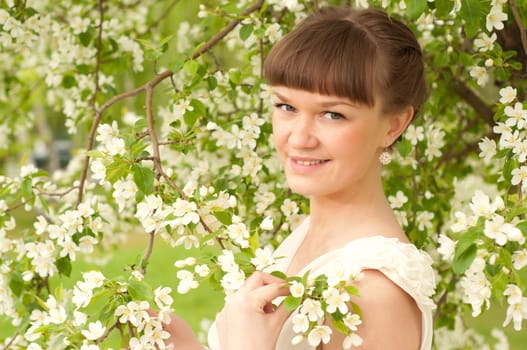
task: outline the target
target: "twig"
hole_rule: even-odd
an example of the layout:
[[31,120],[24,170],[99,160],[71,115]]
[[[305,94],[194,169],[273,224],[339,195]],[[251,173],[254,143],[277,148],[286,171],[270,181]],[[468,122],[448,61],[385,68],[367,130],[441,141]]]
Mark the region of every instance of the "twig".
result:
[[[170,70],[168,70],[158,75],[145,84],[137,88],[113,97],[105,103],[96,111],[94,120],[88,136],[88,140],[87,151],[92,150],[94,142],[96,130],[102,118],[102,115],[105,110],[117,102],[124,99],[137,95],[146,90],[147,86],[154,86],[173,74]],[[89,166],[90,156],[86,154],[79,184],[79,192],[76,207],[82,202],[84,185],[86,180]]]
[[155,159],[152,157],[141,157],[134,160],[137,164],[138,163],[142,161],[147,160],[153,161]]
[[436,311],[433,318],[434,319],[434,323],[439,317],[441,313],[440,312],[440,306],[444,303],[446,302],[447,295],[449,291],[448,288],[457,281],[457,277],[454,273],[448,283],[446,288],[436,304]]
[[103,0],[98,0],[97,7],[99,14],[99,18],[98,31],[96,43],[96,62],[94,74],[95,86],[92,99],[92,104],[94,111],[96,108],[96,104],[97,96],[100,90],[99,77],[101,63],[102,49],[102,37],[104,17],[104,11]]
[[[241,19],[235,19],[230,22],[219,32],[215,35],[203,46],[194,53],[191,58],[194,59],[200,56],[204,53],[209,50],[228,34],[230,32],[241,22]],[[263,4],[264,0],[259,0],[246,9],[241,15],[242,18],[260,9]]]
[[527,36],[526,29],[524,26],[520,15],[516,4],[514,0],[509,0],[509,4],[517,25],[520,32],[521,41],[524,53],[527,57]]
[[473,90],[462,81],[454,77],[452,79],[453,87],[457,94],[475,110],[477,114],[481,116],[485,120],[488,125],[492,127],[495,123],[493,118],[494,112],[492,108],[483,101],[481,97],[476,94]]
[[46,192],[35,188],[35,192],[36,191],[41,195],[49,196],[54,197],[60,197],[64,196],[72,191],[79,188],[77,187],[79,186],[73,186],[68,189],[62,192]]
[[97,344],[99,344],[105,340],[115,328],[118,328],[119,321],[117,320],[113,325],[109,327],[103,335],[95,340],[94,342]]
[[174,0],[163,12],[163,14],[148,26],[146,30],[138,36],[143,36],[149,32],[155,27],[164,19],[169,15],[172,10],[179,2],[179,0]]
[[143,276],[146,272],[147,263],[152,253],[155,239],[155,231],[153,231],[149,233],[149,239],[147,249],[143,258],[141,270],[141,274],[142,272]]
[[17,204],[12,207],[7,208],[5,211],[7,213],[15,210],[21,207],[26,204],[31,200],[35,198],[33,197],[32,197],[25,201],[23,201]]
[[4,347],[3,350],[5,350],[9,349],[11,345],[12,345],[16,338],[20,333],[20,331],[18,328],[15,333],[10,340]]

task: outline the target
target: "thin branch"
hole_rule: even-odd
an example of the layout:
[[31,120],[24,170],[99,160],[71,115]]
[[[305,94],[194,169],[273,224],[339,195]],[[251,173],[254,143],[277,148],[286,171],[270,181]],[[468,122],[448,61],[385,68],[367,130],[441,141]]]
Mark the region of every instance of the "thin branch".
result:
[[97,37],[96,44],[96,62],[94,74],[95,86],[92,99],[92,104],[94,111],[96,108],[96,102],[97,96],[100,90],[99,77],[101,63],[102,51],[102,37],[104,18],[104,11],[103,0],[98,0],[97,7],[99,14],[99,20]]
[[21,207],[26,204],[35,197],[31,197],[31,198],[25,201],[23,201],[17,204],[12,207],[7,208],[5,211],[7,213],[15,210]]
[[[194,59],[200,56],[209,50],[228,34],[230,32],[243,20],[241,19],[235,19],[230,22],[219,32],[215,35],[204,45],[193,54],[191,58]],[[249,7],[242,13],[240,17],[244,17],[260,9],[264,2],[264,0],[259,0]]]
[[476,111],[477,114],[481,116],[485,120],[488,125],[492,127],[495,123],[493,118],[494,112],[492,108],[483,101],[481,97],[476,94],[471,88],[462,81],[454,77],[452,80],[452,85],[457,94]]
[[3,350],[6,350],[10,348],[10,347],[13,343],[17,337],[20,333],[20,331],[18,328],[17,330],[8,343],[4,346]]
[[117,320],[113,325],[109,327],[103,335],[97,339],[95,341],[96,344],[99,344],[105,340],[116,327],[117,329],[119,325],[119,321]]
[[434,322],[439,318],[441,314],[440,310],[440,306],[446,302],[447,297],[449,290],[447,289],[457,281],[457,277],[454,273],[448,283],[448,284],[443,293],[436,304],[436,311],[433,318]]
[[149,233],[149,239],[147,249],[143,258],[141,270],[141,273],[144,275],[146,272],[147,263],[151,256],[153,249],[155,238],[155,231],[153,231]]
[[[113,97],[105,103],[96,111],[94,120],[88,136],[87,152],[93,149],[96,130],[102,118],[102,115],[105,110],[117,102],[124,99],[135,96],[146,90],[147,86],[155,86],[165,79],[173,74],[172,72],[168,70],[156,76],[151,80],[145,84],[137,88]],[[90,158],[90,156],[86,154],[79,184],[79,193],[76,205],[77,207],[82,202],[84,185],[87,177]]]
[[174,7],[178,4],[180,0],[175,0],[164,10],[162,15],[149,25],[145,31],[138,36],[142,36],[145,35],[149,32],[155,27],[159,25],[161,21],[163,21],[170,13]]
[[514,17],[516,23],[520,32],[521,41],[524,53],[527,57],[527,34],[525,26],[524,26],[516,4],[514,0],[509,0],[509,4]]
[[153,161],[155,159],[152,157],[142,157],[135,159],[135,162],[138,163],[142,161],[149,160],[149,161]]
[[38,189],[34,188],[36,189],[34,190],[38,192],[38,194],[52,197],[62,197],[66,195],[76,189],[78,189],[78,186],[73,186],[68,189],[62,192],[50,192],[42,191]]

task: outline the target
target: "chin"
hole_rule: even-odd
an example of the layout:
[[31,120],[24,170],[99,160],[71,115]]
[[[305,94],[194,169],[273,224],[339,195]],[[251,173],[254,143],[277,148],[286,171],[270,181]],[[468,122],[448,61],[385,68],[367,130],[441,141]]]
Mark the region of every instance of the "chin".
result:
[[297,181],[288,181],[287,183],[290,190],[295,193],[298,194],[308,197],[314,195],[316,195],[319,191],[319,189],[317,185],[310,184],[304,183],[300,183]]

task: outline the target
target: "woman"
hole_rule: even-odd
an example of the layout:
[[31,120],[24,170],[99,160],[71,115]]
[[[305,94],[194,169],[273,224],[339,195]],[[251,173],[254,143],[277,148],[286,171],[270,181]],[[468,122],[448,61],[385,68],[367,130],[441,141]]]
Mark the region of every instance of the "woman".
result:
[[[410,243],[396,219],[383,191],[381,179],[382,164],[390,158],[387,151],[401,135],[425,100],[426,91],[421,50],[412,32],[400,22],[377,10],[355,10],[340,8],[324,8],[311,15],[276,45],[269,54],[264,67],[266,80],[273,86],[273,137],[289,186],[294,191],[310,198],[310,216],[284,241],[274,254],[288,257],[272,268],[291,276],[301,275],[308,270],[313,274],[324,273],[326,267],[336,262],[361,268],[365,276],[357,283],[361,296],[355,300],[363,312],[363,322],[357,333],[364,339],[360,349],[430,349],[431,345],[434,278],[430,258]],[[264,273],[256,273],[250,277],[242,288],[227,300],[208,336],[211,349],[314,349],[305,342],[294,346],[290,342],[294,336],[290,315],[282,307],[272,308],[271,301],[289,293],[282,280]],[[197,349],[202,348],[179,318],[169,326],[175,348]],[[321,349],[341,349],[344,336],[334,330],[329,343],[319,345]]]

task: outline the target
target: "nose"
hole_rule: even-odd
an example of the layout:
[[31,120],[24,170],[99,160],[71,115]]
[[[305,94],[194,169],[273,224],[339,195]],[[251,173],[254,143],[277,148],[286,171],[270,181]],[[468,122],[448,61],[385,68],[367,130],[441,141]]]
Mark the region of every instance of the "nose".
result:
[[309,116],[302,116],[297,117],[290,132],[288,141],[290,145],[295,148],[312,148],[317,146],[318,140],[316,134],[316,127],[314,118],[310,118]]

